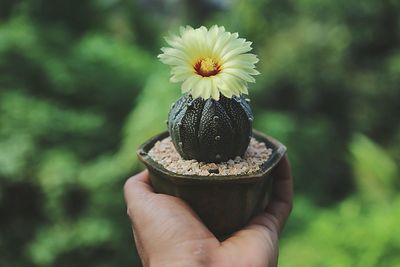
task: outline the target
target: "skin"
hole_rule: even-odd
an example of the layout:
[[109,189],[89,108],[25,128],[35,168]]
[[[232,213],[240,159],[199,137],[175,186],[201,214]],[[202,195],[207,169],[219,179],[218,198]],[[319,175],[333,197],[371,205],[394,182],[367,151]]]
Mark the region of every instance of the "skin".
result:
[[179,198],[162,194],[154,193],[150,183],[148,172],[144,171],[128,179],[124,187],[125,200],[127,204],[127,212],[131,222],[137,249],[144,267],[181,267],[185,266],[198,267],[204,266],[213,267],[271,267],[277,265],[278,253],[278,237],[284,226],[292,209],[293,185],[290,165],[286,155],[280,162],[274,171],[273,194],[271,199],[264,212],[255,217],[247,226],[235,233],[227,239],[221,242],[208,230],[189,206]]

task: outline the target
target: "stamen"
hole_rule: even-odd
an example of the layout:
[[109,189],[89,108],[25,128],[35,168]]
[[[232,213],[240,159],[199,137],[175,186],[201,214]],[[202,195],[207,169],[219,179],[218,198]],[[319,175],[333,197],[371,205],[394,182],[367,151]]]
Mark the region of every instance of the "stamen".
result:
[[211,58],[207,57],[199,60],[195,63],[194,68],[197,74],[198,74],[204,77],[214,76],[220,72],[220,66],[216,61]]

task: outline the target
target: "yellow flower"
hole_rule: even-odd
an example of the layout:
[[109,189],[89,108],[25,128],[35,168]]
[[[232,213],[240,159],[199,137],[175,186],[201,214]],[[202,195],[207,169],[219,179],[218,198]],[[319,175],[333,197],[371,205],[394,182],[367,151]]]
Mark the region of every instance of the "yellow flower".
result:
[[194,30],[191,26],[180,27],[180,36],[173,35],[166,38],[167,43],[172,47],[162,47],[162,53],[158,57],[163,63],[172,66],[170,82],[183,82],[181,87],[183,93],[190,93],[194,99],[200,97],[207,99],[211,97],[216,100],[220,98],[220,93],[229,98],[248,93],[247,86],[247,82],[256,82],[253,76],[260,73],[255,69],[255,65],[258,61],[257,56],[248,52],[252,50],[251,43],[242,38],[239,38],[238,33],[232,33],[225,31],[225,28],[214,25],[209,30],[203,26]]

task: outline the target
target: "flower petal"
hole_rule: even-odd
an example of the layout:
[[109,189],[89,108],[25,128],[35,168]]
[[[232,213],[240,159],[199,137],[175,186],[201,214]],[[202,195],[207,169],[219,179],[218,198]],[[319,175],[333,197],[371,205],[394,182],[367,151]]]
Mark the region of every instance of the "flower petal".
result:
[[171,35],[165,38],[166,42],[171,46],[161,48],[162,53],[158,57],[162,63],[172,66],[170,82],[182,82],[181,89],[183,93],[190,93],[195,98],[201,97],[205,99],[211,98],[218,100],[221,94],[227,97],[238,96],[243,93],[248,94],[247,82],[255,82],[253,75],[257,75],[260,73],[254,68],[258,60],[256,55],[249,53],[252,49],[252,43],[243,38],[239,38],[238,33],[233,33],[227,32],[223,26],[214,25],[208,29],[203,26],[195,29],[190,26],[180,27],[179,35]]
[[201,78],[199,75],[192,75],[184,81],[181,87],[183,93],[185,93],[190,92]]

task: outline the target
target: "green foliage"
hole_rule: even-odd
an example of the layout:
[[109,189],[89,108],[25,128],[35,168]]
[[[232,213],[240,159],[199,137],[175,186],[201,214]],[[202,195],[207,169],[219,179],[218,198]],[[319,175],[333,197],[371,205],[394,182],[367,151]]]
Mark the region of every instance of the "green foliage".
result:
[[360,194],[361,194],[368,200],[374,202],[383,203],[390,200],[396,192],[394,189],[394,183],[400,174],[395,163],[392,159],[382,148],[375,144],[365,136],[358,134],[354,138],[350,146],[350,150],[353,158],[353,169],[356,175],[355,175]]
[[298,197],[295,202],[294,212],[288,226],[288,231],[282,241],[282,247],[280,261],[280,266],[316,266],[320,267],[341,266],[381,266],[396,267],[400,262],[400,257],[395,251],[400,250],[400,231],[398,225],[400,218],[399,212],[394,212],[400,208],[400,199],[396,194],[396,180],[400,175],[397,166],[384,150],[366,137],[356,133],[350,146],[352,167],[356,174],[358,193],[329,210],[322,210],[313,205],[303,197]]
[[287,146],[294,172],[296,197],[294,212],[286,228],[281,245],[280,266],[399,266],[400,234],[398,228],[400,201],[399,196],[400,126],[398,122],[400,91],[400,7],[398,1],[337,1],[306,0],[296,1],[269,0],[239,1],[197,1],[193,4],[170,1],[161,2],[131,1],[81,1],[51,0],[29,1],[0,0],[0,266],[139,266],[139,259],[134,252],[132,236],[122,196],[122,187],[126,178],[141,169],[135,154],[136,148],[146,139],[166,129],[165,121],[171,104],[180,96],[179,86],[168,82],[167,68],[156,60],[163,36],[181,24],[204,25],[220,24],[254,42],[255,53],[261,57],[257,67],[261,72],[256,84],[249,89],[256,128],[279,139]]
[[400,256],[395,252],[400,250],[400,232],[398,226],[400,217],[396,211],[400,208],[400,200],[397,196],[390,204],[383,204],[371,206],[366,205],[357,198],[348,199],[333,209],[323,211],[304,202],[302,198],[297,199],[291,224],[295,224],[294,220],[303,224],[301,231],[286,235],[281,242],[282,248],[280,253],[279,266],[292,266],[329,267],[333,266],[352,267],[383,266],[394,267],[400,264]]

